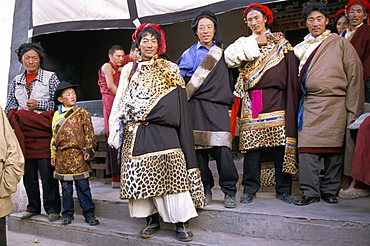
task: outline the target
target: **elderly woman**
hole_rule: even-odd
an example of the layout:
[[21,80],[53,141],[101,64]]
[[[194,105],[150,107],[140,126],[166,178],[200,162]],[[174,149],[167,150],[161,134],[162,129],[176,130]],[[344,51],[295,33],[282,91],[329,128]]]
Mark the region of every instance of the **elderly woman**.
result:
[[[140,231],[140,236],[144,238],[152,237],[160,229],[159,218],[166,222],[176,224],[176,234],[179,241],[189,241],[193,239],[193,235],[188,226],[189,219],[197,216],[195,206],[204,206],[204,196],[194,148],[194,140],[187,110],[187,101],[184,82],[176,64],[157,57],[165,51],[165,40],[164,33],[156,24],[144,23],[133,33],[133,39],[137,45],[141,58],[138,62],[128,63],[121,72],[122,79],[114,101],[110,118],[110,125],[111,133],[107,143],[119,148],[119,157],[121,161],[121,190],[120,197],[129,199],[130,216],[134,218],[146,218],[147,226]],[[120,148],[113,129],[118,129],[117,123],[121,123],[122,135]]]
[[38,171],[41,177],[43,190],[43,204],[50,221],[55,221],[59,219],[59,214],[61,210],[61,205],[58,182],[53,177],[54,168],[50,163],[51,122],[53,112],[55,108],[55,104],[53,99],[55,90],[60,82],[54,73],[42,69],[41,66],[45,55],[42,47],[36,43],[23,43],[16,51],[19,61],[23,66],[25,71],[14,78],[9,86],[8,98],[5,110],[18,139],[25,157],[25,172],[23,180],[28,199],[27,210],[20,219],[28,219],[35,215],[40,214],[41,210],[41,202],[38,178]]
[[239,67],[240,73],[235,88],[235,93],[241,105],[240,131],[239,136],[240,140],[239,149],[245,152],[242,183],[244,192],[240,202],[245,203],[251,203],[260,187],[261,157],[267,151],[274,159],[276,187],[276,198],[291,204],[295,199],[291,195],[292,179],[291,174],[296,173],[296,144],[297,130],[296,121],[299,97],[299,88],[297,80],[298,69],[298,61],[294,54],[292,45],[284,38],[275,36],[265,25],[272,23],[273,19],[272,13],[268,7],[258,4],[251,4],[244,10],[244,18],[245,22],[252,32],[251,36],[239,38],[225,50],[225,60],[229,67]]

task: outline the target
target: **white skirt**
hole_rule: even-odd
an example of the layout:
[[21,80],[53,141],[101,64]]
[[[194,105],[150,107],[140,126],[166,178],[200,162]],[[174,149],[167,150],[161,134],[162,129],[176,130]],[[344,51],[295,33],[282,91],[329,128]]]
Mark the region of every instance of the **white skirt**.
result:
[[158,212],[164,222],[171,223],[185,222],[190,219],[198,216],[192,200],[189,191],[180,193],[164,195],[165,196],[152,197],[145,199],[137,199],[139,200],[131,199],[129,201],[129,206],[130,216],[133,218],[145,218],[157,212]]

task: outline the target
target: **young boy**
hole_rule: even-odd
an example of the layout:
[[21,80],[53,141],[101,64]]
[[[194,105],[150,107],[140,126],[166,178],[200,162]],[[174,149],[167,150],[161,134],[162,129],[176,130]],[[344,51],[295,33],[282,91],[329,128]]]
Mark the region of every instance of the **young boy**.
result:
[[96,142],[90,114],[85,109],[75,105],[77,99],[75,89],[78,85],[72,85],[64,81],[62,81],[57,88],[55,94],[54,99],[58,105],[58,109],[53,116],[52,126],[53,136],[51,142],[51,164],[55,167],[54,178],[59,179],[62,185],[63,209],[62,214],[63,218],[62,225],[70,224],[74,218],[73,187],[73,181],[74,181],[83,216],[85,217],[85,222],[92,226],[100,224],[95,217],[95,206],[92,199],[88,178],[90,177],[91,171],[89,162],[95,152]]

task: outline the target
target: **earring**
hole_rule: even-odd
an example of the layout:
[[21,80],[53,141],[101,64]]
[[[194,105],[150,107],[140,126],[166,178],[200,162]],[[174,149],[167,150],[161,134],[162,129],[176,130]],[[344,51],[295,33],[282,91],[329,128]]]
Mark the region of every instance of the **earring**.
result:
[[137,53],[138,59],[138,61],[142,61],[142,55],[140,50],[139,49]]

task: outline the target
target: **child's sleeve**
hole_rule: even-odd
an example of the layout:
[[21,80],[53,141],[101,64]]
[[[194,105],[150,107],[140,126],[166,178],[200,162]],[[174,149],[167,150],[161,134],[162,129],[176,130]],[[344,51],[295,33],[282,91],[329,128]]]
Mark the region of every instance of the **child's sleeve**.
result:
[[93,158],[94,154],[95,156],[96,142],[94,128],[92,122],[90,113],[87,111],[86,110],[86,114],[84,126],[85,139],[86,147],[85,145],[86,151],[90,156],[90,158]]

